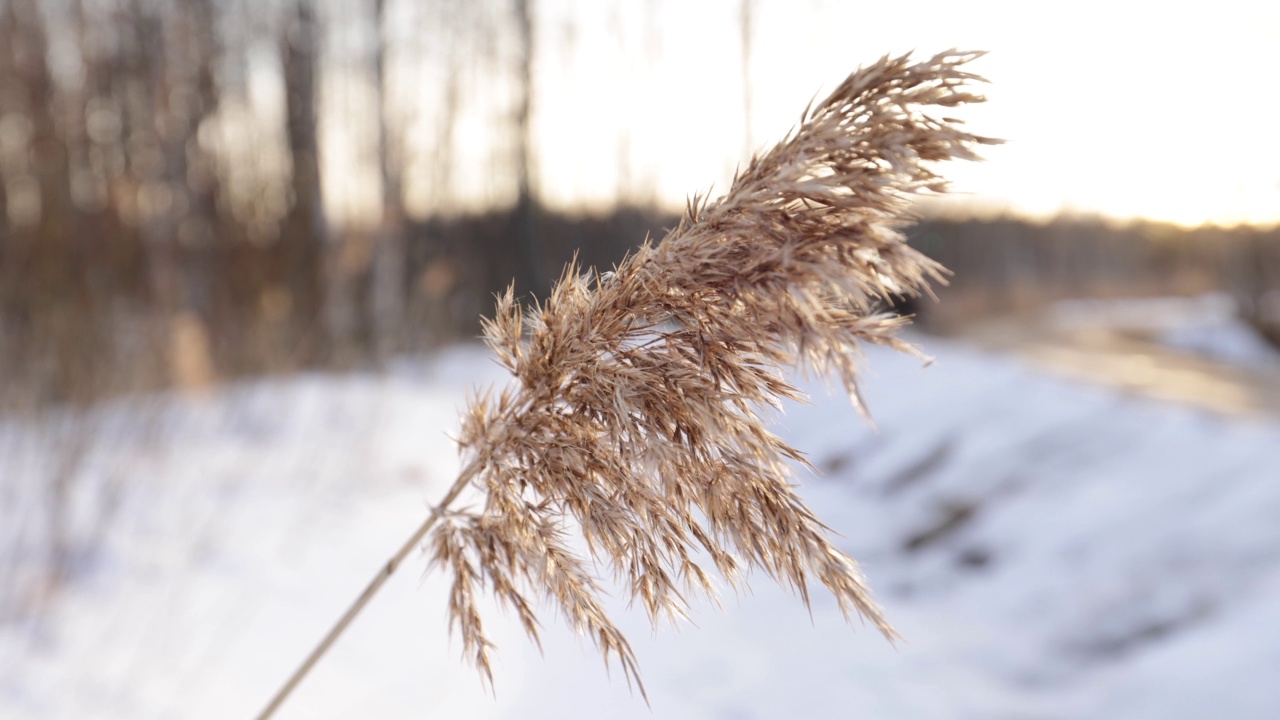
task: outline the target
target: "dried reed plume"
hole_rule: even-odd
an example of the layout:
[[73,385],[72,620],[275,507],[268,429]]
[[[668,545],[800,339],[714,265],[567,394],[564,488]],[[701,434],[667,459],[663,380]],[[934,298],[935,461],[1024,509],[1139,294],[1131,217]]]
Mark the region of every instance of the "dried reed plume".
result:
[[[978,54],[951,51],[921,62],[887,57],[850,75],[828,98],[805,111],[797,128],[773,149],[751,161],[724,196],[712,202],[694,198],[679,226],[657,244],[647,242],[609,274],[569,267],[545,303],[526,314],[508,290],[485,329],[486,342],[519,383],[474,398],[457,440],[468,464],[443,501],[361,598],[365,600],[428,533],[432,563],[452,574],[451,623],[484,677],[491,682],[490,650],[475,598],[487,591],[516,612],[534,642],[540,630],[533,595],[544,595],[576,631],[591,636],[608,663],[612,655],[643,693],[633,649],[604,611],[594,568],[599,561],[654,620],[684,616],[690,596],[716,594],[709,566],[734,587],[754,568],[796,591],[807,605],[812,581],[826,585],[848,618],[860,614],[891,639],[896,635],[873,600],[855,561],[831,545],[827,530],[792,490],[789,462],[805,463],[801,453],[767,430],[760,412],[802,394],[780,374],[788,366],[836,372],[860,409],[855,360],[860,341],[911,349],[894,337],[905,320],[878,310],[890,296],[920,294],[941,277],[942,268],[906,245],[900,232],[912,194],[946,189],[928,163],[956,158],[975,159],[974,145],[996,142],[961,130],[960,121],[924,112],[983,100],[964,88],[980,78],[961,69]],[[468,487],[481,493],[475,509],[451,508]],[[351,611],[309,662],[313,662],[355,613]],[[570,541],[580,535],[592,557],[580,556]]]

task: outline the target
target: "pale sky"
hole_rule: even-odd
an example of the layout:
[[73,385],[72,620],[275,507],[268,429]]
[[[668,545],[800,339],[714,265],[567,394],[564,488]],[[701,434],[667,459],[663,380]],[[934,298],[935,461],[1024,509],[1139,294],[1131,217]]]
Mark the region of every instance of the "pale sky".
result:
[[[1037,215],[1071,211],[1191,223],[1280,222],[1280,11],[1276,3],[1227,1],[1191,5],[1133,2],[1018,3],[922,0],[907,3],[757,0],[752,66],[753,138],[761,146],[782,136],[814,93],[828,90],[858,64],[915,48],[921,56],[952,47],[991,51],[973,66],[990,80],[987,104],[966,114],[975,132],[1007,138],[1006,146],[987,149],[987,163],[948,170],[966,196],[957,200]],[[606,60],[558,68],[543,105],[544,171],[550,195],[567,201],[612,189],[593,179],[593,166],[617,158],[609,124],[625,116],[640,121],[632,131],[632,173],[655,176],[662,200],[676,202],[716,180],[722,188],[744,146],[736,2],[672,2],[661,24],[662,59],[654,66],[612,67]],[[608,59],[614,37],[580,38],[582,53]]]
[[[750,76],[752,103],[750,138],[760,148],[782,137],[812,97],[825,93],[858,65],[913,49],[922,57],[953,47],[991,52],[971,67],[989,79],[987,104],[963,113],[973,131],[1009,141],[986,151],[986,164],[957,164],[945,171],[959,192],[950,204],[1041,217],[1063,212],[1149,218],[1189,224],[1280,223],[1280,4],[1231,0],[1192,4],[1081,0],[1069,3],[1019,3],[976,0],[915,0],[906,3],[823,0],[755,0]],[[542,197],[555,206],[611,204],[621,186],[673,206],[712,185],[722,191],[746,151],[738,0],[652,0],[647,3],[541,0],[535,124]],[[492,193],[493,164],[482,160],[489,138],[478,123],[464,123],[459,171],[451,184],[459,195]]]

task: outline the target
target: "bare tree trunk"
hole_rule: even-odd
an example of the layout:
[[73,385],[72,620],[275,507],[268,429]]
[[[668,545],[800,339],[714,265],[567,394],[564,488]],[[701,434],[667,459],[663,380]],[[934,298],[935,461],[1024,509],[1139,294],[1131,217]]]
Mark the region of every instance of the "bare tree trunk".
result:
[[132,118],[131,135],[128,139],[137,189],[141,233],[145,241],[155,306],[163,318],[173,318],[180,304],[182,289],[177,255],[175,206],[184,199],[169,180],[174,174],[181,173],[183,158],[175,158],[170,143],[172,115],[169,111],[168,100],[172,87],[164,45],[166,28],[157,10],[139,0],[132,0],[128,10],[131,29],[138,41],[133,52],[131,72],[124,87]]
[[[10,228],[8,218],[8,201],[6,184],[0,177],[0,269],[7,267],[8,253],[10,246]],[[5,295],[0,294],[0,311],[4,310]],[[3,106],[0,104],[0,112],[3,112]],[[0,73],[5,69],[0,65]],[[1,273],[0,278],[4,278]]]
[[93,339],[90,325],[81,321],[94,309],[87,301],[83,280],[84,270],[71,229],[72,207],[68,151],[54,111],[58,98],[48,60],[49,50],[44,12],[36,0],[12,0],[4,7],[2,24],[8,36],[0,46],[10,66],[9,84],[14,110],[29,120],[30,134],[25,155],[14,170],[34,185],[34,193],[28,191],[23,198],[26,212],[38,212],[28,227],[15,229],[12,275],[28,348],[33,348],[39,365],[30,369],[40,400],[58,402],[86,400],[92,366],[86,347]]
[[282,237],[281,269],[290,324],[287,332],[294,337],[296,343],[285,352],[292,358],[307,365],[323,358],[325,348],[324,328],[321,321],[324,301],[324,257],[327,235],[319,162],[317,123],[317,66],[319,55],[319,24],[310,0],[297,0],[284,31],[282,52],[286,92],[286,127],[292,174],[291,178],[292,198]]
[[515,167],[518,194],[514,217],[515,225],[514,230],[517,240],[525,289],[539,296],[545,296],[547,281],[541,267],[542,260],[537,232],[537,204],[532,185],[532,144],[530,120],[533,90],[533,62],[535,51],[534,0],[512,0],[518,36],[516,107],[514,127],[516,144]]
[[172,116],[169,133],[164,143],[168,169],[167,182],[173,194],[184,199],[180,206],[186,209],[181,217],[174,217],[174,236],[171,240],[178,252],[180,289],[178,312],[169,322],[170,375],[176,386],[200,390],[214,380],[215,373],[210,340],[210,323],[213,313],[214,275],[219,269],[216,263],[217,203],[218,181],[213,160],[201,146],[197,137],[201,124],[218,110],[218,94],[213,72],[220,50],[215,33],[215,12],[211,0],[183,0],[172,11],[177,26],[169,35],[176,44],[167,63],[177,75],[172,80],[174,94],[166,103]]
[[1247,231],[1233,244],[1237,248],[1235,265],[1237,269],[1232,284],[1242,318],[1264,338],[1280,348],[1280,246],[1277,242],[1275,234],[1268,236],[1255,229]]
[[376,146],[382,190],[382,216],[376,239],[373,261],[370,304],[374,331],[374,352],[379,361],[384,361],[400,347],[404,328],[406,289],[406,271],[401,169],[397,154],[391,149],[392,125],[392,107],[386,72],[386,53],[389,36],[386,30],[385,8],[386,0],[374,0],[374,14],[376,33],[374,56],[374,78],[378,101],[378,122],[376,130]]
[[[35,180],[39,207],[33,233],[28,231],[17,278],[22,312],[27,318],[23,341],[36,347],[35,360],[52,365],[52,376],[37,401],[74,403],[85,400],[90,367],[85,345],[93,340],[86,318],[90,310],[85,301],[82,279],[69,223],[72,214],[67,150],[54,117],[55,87],[48,63],[48,43],[44,14],[35,0],[11,0],[0,16],[0,31],[7,35],[3,49],[13,73],[11,79],[19,97],[17,101],[30,124],[29,154],[24,171]],[[44,528],[48,542],[46,571],[42,591],[50,591],[67,578],[73,551],[70,502],[75,473],[54,471],[45,486]],[[68,462],[74,451],[69,446],[62,460]]]

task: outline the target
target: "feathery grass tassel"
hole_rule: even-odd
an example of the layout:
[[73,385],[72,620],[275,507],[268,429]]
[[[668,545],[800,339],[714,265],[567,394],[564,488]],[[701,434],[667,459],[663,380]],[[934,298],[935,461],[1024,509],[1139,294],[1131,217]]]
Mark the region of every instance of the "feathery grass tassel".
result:
[[[805,462],[801,453],[767,430],[759,411],[802,396],[781,374],[785,367],[837,373],[860,409],[855,359],[861,341],[912,349],[894,336],[905,321],[877,310],[891,296],[918,295],[943,278],[943,268],[906,245],[901,232],[913,194],[946,190],[930,164],[951,159],[977,159],[974,146],[999,142],[965,132],[959,121],[926,113],[984,99],[965,88],[980,78],[961,68],[980,54],[949,51],[914,64],[909,56],[887,57],[850,75],[829,97],[807,110],[791,134],[740,172],[726,195],[714,201],[694,198],[682,222],[658,244],[648,242],[604,276],[569,266],[545,303],[525,314],[509,289],[484,327],[486,342],[518,382],[496,393],[477,396],[465,416],[458,441],[468,468],[411,541],[428,537],[433,564],[452,573],[451,624],[485,678],[491,682],[490,649],[474,598],[486,588],[518,613],[527,633],[537,642],[539,624],[529,594],[540,594],[644,692],[632,647],[604,611],[593,568],[599,559],[653,620],[684,617],[690,596],[715,596],[707,562],[732,586],[742,582],[744,568],[755,568],[795,590],[808,605],[813,580],[833,593],[846,617],[865,617],[890,641],[897,636],[874,601],[856,562],[831,544],[827,530],[792,489],[788,461]],[[473,512],[448,509],[467,488],[482,496]],[[592,558],[575,554],[569,532],[580,532]]]

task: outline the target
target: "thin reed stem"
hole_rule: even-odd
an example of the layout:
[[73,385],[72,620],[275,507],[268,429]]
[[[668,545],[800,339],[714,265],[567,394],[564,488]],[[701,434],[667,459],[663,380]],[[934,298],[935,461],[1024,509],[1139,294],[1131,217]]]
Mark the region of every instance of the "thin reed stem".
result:
[[438,522],[444,511],[457,497],[477,473],[479,469],[476,463],[472,463],[458,478],[448,492],[393,556],[383,565],[361,593],[274,696],[264,710],[256,716],[257,720],[266,720],[272,716],[376,594],[412,551]]

